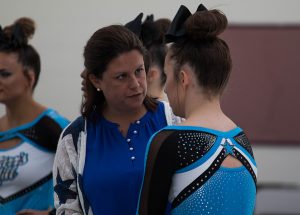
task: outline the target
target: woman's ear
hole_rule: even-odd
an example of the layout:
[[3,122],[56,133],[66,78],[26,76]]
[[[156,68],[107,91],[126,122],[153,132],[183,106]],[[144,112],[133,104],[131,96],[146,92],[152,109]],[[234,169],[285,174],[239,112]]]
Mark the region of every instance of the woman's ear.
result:
[[100,79],[93,74],[88,74],[88,78],[89,80],[96,89],[101,89]]

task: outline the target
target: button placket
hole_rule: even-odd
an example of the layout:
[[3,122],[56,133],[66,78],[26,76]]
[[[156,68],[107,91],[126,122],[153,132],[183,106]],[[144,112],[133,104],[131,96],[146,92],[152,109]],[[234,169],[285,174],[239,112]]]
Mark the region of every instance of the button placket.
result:
[[142,121],[138,120],[133,124],[132,131],[130,128],[131,132],[130,130],[130,135],[128,135],[132,137],[128,137],[126,140],[127,143],[129,148],[127,149],[129,149],[130,159],[132,161],[136,160],[135,152],[134,151],[134,147],[132,142],[135,137],[139,132],[138,133],[138,128],[141,123],[141,122]]

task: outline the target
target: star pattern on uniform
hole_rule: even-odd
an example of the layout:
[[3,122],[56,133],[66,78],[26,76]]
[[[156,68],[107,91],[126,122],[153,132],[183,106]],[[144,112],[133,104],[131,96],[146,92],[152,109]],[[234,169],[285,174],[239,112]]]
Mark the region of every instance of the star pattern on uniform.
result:
[[59,203],[62,204],[66,203],[67,199],[76,199],[77,193],[71,190],[70,191],[70,187],[72,183],[73,183],[75,179],[71,179],[63,180],[62,179],[60,175],[59,170],[58,171],[56,179],[56,185],[54,186],[54,190],[57,194],[59,199]]
[[222,144],[221,144],[225,150],[225,156],[227,156],[229,154],[234,155],[233,151],[234,145],[234,144],[230,142],[226,139],[224,143]]

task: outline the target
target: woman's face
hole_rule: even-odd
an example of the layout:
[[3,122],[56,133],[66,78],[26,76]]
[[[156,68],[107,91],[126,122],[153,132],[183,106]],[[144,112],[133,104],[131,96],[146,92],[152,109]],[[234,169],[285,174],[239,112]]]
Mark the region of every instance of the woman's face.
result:
[[132,111],[137,110],[142,107],[146,94],[147,89],[146,80],[146,75],[144,65],[143,56],[140,52],[136,50],[131,50],[133,51],[126,52],[111,61],[108,65],[106,70],[103,74],[101,79],[94,79],[94,81],[90,79],[93,84],[95,88],[99,88],[103,93],[106,99],[107,107],[115,110],[122,111]]
[[30,92],[30,96],[32,91],[31,88],[31,82],[24,74],[24,69],[22,65],[18,60],[17,55],[13,53],[6,53],[0,52],[0,102],[4,104],[8,104],[15,101],[20,98],[21,98],[26,95]]

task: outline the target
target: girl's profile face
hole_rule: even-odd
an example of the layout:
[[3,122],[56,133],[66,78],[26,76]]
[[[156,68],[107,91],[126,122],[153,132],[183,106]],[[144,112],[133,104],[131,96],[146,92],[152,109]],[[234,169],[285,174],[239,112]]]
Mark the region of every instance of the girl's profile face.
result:
[[105,97],[108,108],[112,108],[121,111],[125,110],[128,111],[133,111],[138,109],[142,107],[146,94],[147,89],[146,80],[146,72],[145,72],[143,56],[139,51],[135,50],[131,50],[120,55],[111,61],[108,65],[106,70],[103,74],[101,80],[100,78],[93,81],[91,81],[95,87],[101,89]]
[[82,78],[81,87],[81,89],[83,93],[83,95],[86,99],[87,95],[86,82],[87,74],[87,70],[85,69],[80,73],[80,77]]
[[166,75],[165,91],[167,95],[168,99],[169,102],[175,115],[179,116],[183,116],[180,100],[180,89],[178,83],[178,81],[175,76],[174,71],[175,66],[175,62],[174,60],[170,58],[170,52],[168,52],[166,57],[165,60],[165,64],[164,71]]
[[32,92],[30,80],[25,76],[24,71],[23,65],[18,61],[18,57],[16,54],[12,53],[6,53],[0,52],[0,102],[6,104],[20,98]]

